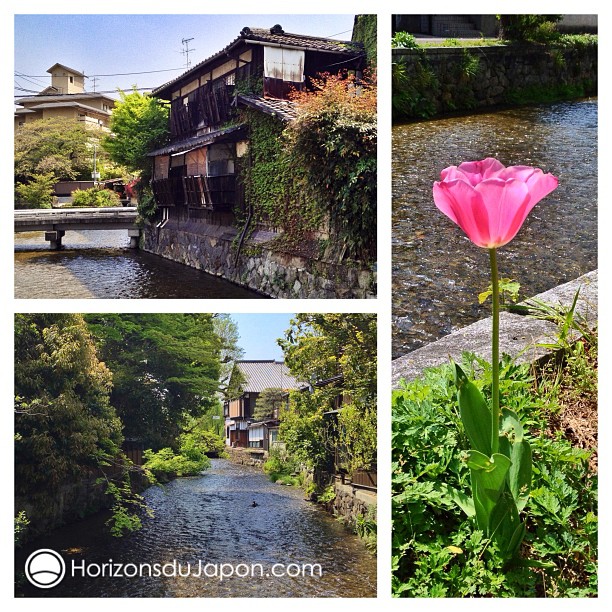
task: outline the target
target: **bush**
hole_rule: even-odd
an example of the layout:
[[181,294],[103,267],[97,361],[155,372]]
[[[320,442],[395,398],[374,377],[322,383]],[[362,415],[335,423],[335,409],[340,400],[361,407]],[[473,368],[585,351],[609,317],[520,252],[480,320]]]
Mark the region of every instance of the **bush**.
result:
[[298,462],[294,459],[290,457],[284,449],[277,447],[273,447],[270,452],[268,458],[263,467],[264,472],[269,475],[271,481],[283,484],[288,484],[295,485],[300,484],[300,479],[294,475],[299,468]]
[[121,204],[119,195],[110,189],[93,187],[85,190],[75,190],[72,194],[72,205],[76,207],[113,207],[120,206]]
[[396,48],[415,49],[419,47],[419,46],[414,35],[403,31],[399,31],[394,34],[392,38],[391,45],[392,48]]
[[190,476],[199,474],[210,465],[209,459],[205,456],[201,456],[197,459],[193,459],[186,455],[182,454],[175,454],[171,448],[167,447],[155,452],[150,449],[144,450],[145,468],[151,472],[155,478],[162,481],[166,481],[178,476]]
[[500,15],[500,37],[507,40],[536,42],[543,43],[549,42],[558,38],[559,34],[556,27],[557,22],[561,20],[562,15]]
[[50,208],[53,200],[54,186],[57,181],[53,173],[47,173],[45,174],[35,174],[28,183],[21,183],[17,184],[15,189],[16,203],[18,208]]
[[291,161],[304,172],[304,189],[324,207],[323,211],[329,218],[332,237],[338,251],[346,257],[368,262],[374,261],[376,255],[377,189],[377,92],[375,78],[357,81],[352,75],[323,75],[317,79],[310,79],[315,92],[298,92],[293,98],[298,107],[298,116],[286,130]]

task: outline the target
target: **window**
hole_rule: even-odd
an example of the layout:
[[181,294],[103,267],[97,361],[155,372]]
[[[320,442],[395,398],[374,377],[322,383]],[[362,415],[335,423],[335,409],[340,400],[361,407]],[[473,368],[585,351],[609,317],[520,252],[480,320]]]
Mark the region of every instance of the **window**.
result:
[[69,82],[72,84],[74,81],[74,77],[72,76],[69,77]]

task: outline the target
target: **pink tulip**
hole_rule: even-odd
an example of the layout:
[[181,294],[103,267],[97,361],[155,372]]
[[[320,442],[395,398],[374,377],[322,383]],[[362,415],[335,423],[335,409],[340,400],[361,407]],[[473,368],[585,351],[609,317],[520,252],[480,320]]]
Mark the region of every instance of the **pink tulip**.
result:
[[472,242],[481,247],[490,249],[502,246],[514,238],[532,208],[542,199],[557,187],[559,181],[551,174],[544,174],[541,169],[525,166],[514,166],[506,167],[496,159],[488,158],[481,161],[465,162],[457,166],[448,167],[441,172],[441,181],[433,183],[433,195],[436,206],[464,231]]

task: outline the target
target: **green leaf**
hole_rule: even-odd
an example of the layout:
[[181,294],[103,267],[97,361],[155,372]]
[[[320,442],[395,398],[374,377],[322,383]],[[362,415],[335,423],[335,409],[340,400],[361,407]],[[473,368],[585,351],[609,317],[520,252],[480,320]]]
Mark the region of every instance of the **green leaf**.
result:
[[530,445],[523,437],[523,428],[517,415],[508,409],[503,409],[500,430],[500,451],[510,459],[512,464],[508,474],[508,483],[519,512],[523,510],[528,500],[530,491],[532,470],[532,455]]
[[467,435],[473,448],[487,456],[491,454],[492,446],[491,436],[492,422],[491,412],[483,396],[475,384],[469,381],[460,367],[455,363],[455,372],[458,389],[458,400],[461,418]]
[[508,474],[508,483],[519,512],[523,510],[528,500],[530,492],[532,467],[532,455],[529,443],[525,440],[521,440],[512,446],[511,460],[512,464]]
[[474,500],[462,492],[443,483],[442,489],[461,510],[469,517],[475,516]]
[[511,463],[507,457],[498,453],[494,454],[490,458],[475,450],[469,450],[467,463],[471,470],[472,484],[475,511],[478,525],[489,534],[492,532],[491,526],[492,514],[499,499],[506,486],[506,479]]

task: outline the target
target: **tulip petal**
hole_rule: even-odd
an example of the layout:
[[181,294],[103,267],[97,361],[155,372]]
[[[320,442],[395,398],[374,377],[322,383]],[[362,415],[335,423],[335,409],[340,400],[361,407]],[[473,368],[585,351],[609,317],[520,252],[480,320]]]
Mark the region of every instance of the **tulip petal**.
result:
[[496,178],[491,178],[483,181],[474,188],[482,197],[488,212],[490,225],[489,230],[490,241],[486,246],[490,248],[498,247],[507,243],[516,235],[528,213],[529,193],[526,184],[516,179],[510,179],[506,181]]
[[489,221],[487,209],[480,194],[467,182],[461,179],[457,179],[452,181],[434,182],[434,201],[437,207],[462,229],[473,243],[479,246],[485,246],[489,241]]
[[538,202],[550,193],[555,190],[558,185],[558,179],[549,173],[545,174],[539,169],[535,169],[534,173],[531,176],[526,182],[528,188],[530,193],[530,205],[532,207]]
[[474,161],[464,162],[459,165],[457,169],[461,173],[467,178],[471,185],[475,186],[483,180],[489,178],[496,176],[498,172],[502,172],[505,168],[503,164],[494,158],[487,158],[480,161]]

